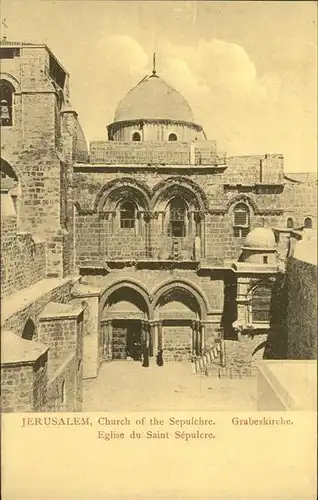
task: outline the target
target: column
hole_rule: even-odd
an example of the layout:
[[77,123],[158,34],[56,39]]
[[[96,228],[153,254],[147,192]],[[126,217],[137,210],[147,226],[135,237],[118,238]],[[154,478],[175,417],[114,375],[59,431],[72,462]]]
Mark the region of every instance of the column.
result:
[[152,350],[151,354],[155,359],[158,353],[158,326],[157,322],[152,322],[154,323],[150,323],[151,336],[152,340]]
[[111,234],[115,234],[113,233],[117,232],[117,222],[116,211],[114,211],[110,213],[110,230]]
[[186,235],[191,236],[193,231],[193,212],[191,211],[190,210],[187,214],[187,222]]
[[110,321],[108,321],[106,327],[107,325],[108,331],[108,360],[112,360],[113,356],[113,351],[112,347],[113,341],[113,335],[112,322]]
[[205,340],[205,325],[204,323],[202,324],[201,322],[201,325],[199,327],[201,331],[201,349],[203,353],[205,350],[206,343]]
[[196,356],[199,354],[198,345],[198,338],[196,325],[196,321],[193,321],[192,324],[192,354]]
[[200,212],[199,215],[200,219],[200,223],[201,249],[201,253],[202,257],[205,257],[206,253],[205,244],[205,217],[203,212]]
[[149,337],[148,322],[146,323],[143,319],[141,322],[142,342],[142,360],[143,358],[142,366],[145,367],[149,367]]
[[138,233],[140,236],[144,236],[145,231],[144,230],[144,212],[140,212],[142,211],[138,212],[138,223],[139,229]]
[[158,350],[162,350],[163,352],[163,336],[162,327],[162,323],[160,320],[157,324],[158,334]]
[[150,213],[148,212],[144,212],[145,230],[145,235],[146,253],[146,257],[151,257],[151,220]]

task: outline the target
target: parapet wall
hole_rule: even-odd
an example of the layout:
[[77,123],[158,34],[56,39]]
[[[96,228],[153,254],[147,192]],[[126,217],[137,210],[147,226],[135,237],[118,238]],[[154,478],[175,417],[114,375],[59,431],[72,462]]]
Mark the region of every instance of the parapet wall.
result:
[[171,165],[217,165],[224,162],[224,159],[220,159],[217,154],[216,145],[216,141],[198,141],[190,143],[182,142],[149,142],[145,143],[131,142],[99,141],[94,141],[90,143],[90,164],[132,164],[155,164],[160,165],[164,164]]
[[45,241],[39,241],[33,238],[30,233],[21,233],[17,232],[17,221],[16,217],[12,216],[1,219],[1,289],[2,297],[6,297],[13,293],[29,286],[45,277],[46,271],[46,245]]

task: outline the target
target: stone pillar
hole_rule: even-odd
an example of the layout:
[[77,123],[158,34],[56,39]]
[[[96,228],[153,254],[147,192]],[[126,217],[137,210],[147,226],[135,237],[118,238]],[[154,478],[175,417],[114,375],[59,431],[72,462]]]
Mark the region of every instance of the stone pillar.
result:
[[157,324],[158,334],[158,350],[163,350],[163,336],[162,327],[162,323],[160,320]]
[[199,354],[198,333],[197,329],[197,325],[196,321],[193,321],[192,324],[192,353],[193,355],[197,355]]
[[152,257],[151,239],[152,235],[152,219],[149,212],[145,212],[144,215],[144,219],[145,223],[146,223],[145,228],[146,242],[145,240],[146,246],[146,257]]
[[138,223],[139,229],[138,233],[140,236],[144,236],[145,230],[144,232],[145,227],[143,226],[145,225],[144,220],[144,213],[145,212],[141,211],[139,212],[138,213]]
[[108,361],[112,360],[112,325],[111,320],[108,320],[104,325],[104,353],[104,357],[106,361]]
[[153,343],[153,352],[152,354],[155,359],[158,353],[158,324],[159,323],[155,322],[151,324],[151,328]]
[[201,212],[199,213],[200,219],[200,227],[201,245],[201,253],[202,257],[205,257],[206,253],[205,242],[205,216],[203,212]]
[[83,378],[87,378],[96,377],[103,357],[103,344],[102,336],[99,313],[99,300],[102,293],[101,289],[90,285],[78,284],[74,286],[72,293],[72,297],[80,303],[84,300],[87,305],[84,314],[84,326],[83,349]]
[[237,296],[236,300],[237,308],[237,320],[232,324],[235,326],[244,329],[250,321],[249,307],[248,289],[250,281],[250,278],[243,277],[239,277],[237,281]]
[[205,344],[206,346],[205,339],[205,324],[203,323],[201,323],[199,327],[201,331],[201,349],[203,353],[205,350]]

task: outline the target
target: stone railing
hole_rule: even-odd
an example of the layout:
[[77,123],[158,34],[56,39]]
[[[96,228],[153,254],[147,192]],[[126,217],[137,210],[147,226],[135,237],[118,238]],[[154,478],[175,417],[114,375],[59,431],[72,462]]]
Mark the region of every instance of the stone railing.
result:
[[162,142],[133,143],[129,142],[103,141],[95,141],[90,143],[90,164],[95,165],[101,164],[108,165],[127,165],[136,164],[170,166],[168,165],[220,166],[224,166],[226,162],[225,155],[219,156],[216,149],[216,145],[215,141],[193,142],[194,143],[176,142],[172,143]]

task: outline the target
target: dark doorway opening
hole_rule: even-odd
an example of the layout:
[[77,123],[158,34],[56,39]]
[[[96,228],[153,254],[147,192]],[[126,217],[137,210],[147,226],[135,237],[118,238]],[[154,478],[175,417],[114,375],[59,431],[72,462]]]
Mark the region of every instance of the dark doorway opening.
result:
[[142,334],[141,321],[135,320],[113,320],[113,359],[125,359],[130,358],[136,361],[140,361],[142,352]]

